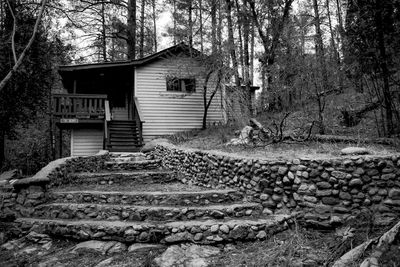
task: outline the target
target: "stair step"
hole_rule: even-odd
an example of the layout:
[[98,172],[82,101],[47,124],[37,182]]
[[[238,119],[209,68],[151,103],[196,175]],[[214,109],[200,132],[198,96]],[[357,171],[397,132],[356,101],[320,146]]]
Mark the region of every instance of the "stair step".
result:
[[139,147],[140,146],[136,146],[134,147],[108,147],[108,151],[111,152],[137,152],[141,150],[141,146]]
[[93,219],[100,220],[108,220],[117,221],[121,220],[130,221],[182,221],[200,219],[217,219],[259,216],[262,212],[262,205],[257,203],[242,203],[223,205],[193,206],[149,206],[102,204],[60,203],[53,203],[49,204],[44,204],[36,207],[32,216],[39,218],[64,219],[74,220],[78,219],[83,220]]
[[[118,170],[145,170],[155,169],[160,167],[161,160],[145,160],[141,161],[135,161],[119,162],[111,161],[105,162],[104,167],[105,165],[105,169],[117,171]],[[114,148],[114,146],[111,147]]]
[[139,145],[139,141],[135,142],[123,141],[119,141],[111,140],[109,145],[110,147],[119,146],[129,146],[134,147]]
[[176,180],[175,173],[171,171],[156,170],[154,171],[141,171],[119,172],[108,172],[88,173],[90,172],[82,173],[72,173],[68,175],[68,184],[89,184],[93,183],[104,184],[117,184],[121,185],[130,183],[135,182],[140,183],[149,182],[147,183],[162,182],[170,182]]
[[136,125],[136,122],[134,121],[111,121],[110,120],[109,125]]
[[[50,197],[54,202],[71,203],[92,203],[103,204],[107,203],[112,204],[141,205],[158,205],[185,206],[183,205],[197,206],[222,203],[226,204],[238,202],[243,199],[243,194],[235,190],[226,189],[224,190],[187,191],[182,190],[176,191],[148,191],[144,190],[130,191],[104,191],[80,190],[56,191],[50,192]],[[129,188],[124,189],[129,190]]]
[[136,128],[126,128],[117,127],[113,128],[109,128],[110,133],[127,133],[138,132],[138,129]]
[[139,139],[137,135],[133,134],[110,134],[110,139],[118,140],[119,139],[129,139],[127,140],[132,139],[137,140]]
[[19,218],[15,221],[20,224],[23,230],[28,231],[35,225],[35,231],[57,236],[68,237],[79,240],[87,240],[91,239],[104,240],[113,240],[132,243],[133,242],[171,243],[184,242],[208,243],[229,242],[264,239],[269,235],[285,230],[288,226],[287,221],[290,221],[290,215],[271,215],[267,217],[251,219],[203,220],[195,220],[163,223],[159,222],[135,222],[113,221],[77,220],[63,220],[47,219],[25,218]]

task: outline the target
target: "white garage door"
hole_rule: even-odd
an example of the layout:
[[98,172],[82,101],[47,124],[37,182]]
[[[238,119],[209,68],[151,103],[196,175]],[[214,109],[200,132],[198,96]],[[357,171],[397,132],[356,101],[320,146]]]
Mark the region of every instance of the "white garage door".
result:
[[104,135],[102,129],[73,129],[71,137],[71,156],[84,156],[93,155],[97,153],[103,149],[103,141]]

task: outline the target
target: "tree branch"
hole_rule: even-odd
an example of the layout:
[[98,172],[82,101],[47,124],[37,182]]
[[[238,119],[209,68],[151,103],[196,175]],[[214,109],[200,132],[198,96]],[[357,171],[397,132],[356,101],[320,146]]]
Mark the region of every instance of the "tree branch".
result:
[[13,56],[14,64],[17,62],[17,58],[15,46],[15,36],[17,23],[16,22],[16,18],[13,10],[9,1],[10,0],[6,0],[9,8],[10,13],[13,19],[13,27],[11,41],[11,47]]
[[[30,48],[36,36],[40,22],[46,6],[47,0],[42,0],[42,5],[41,5],[39,13],[35,23],[32,35],[28,43],[22,52],[12,68],[2,80],[1,79],[0,86],[0,91],[4,88],[7,83],[11,78],[13,74],[19,67],[21,65],[24,58],[27,52]],[[15,30],[13,30],[13,34],[15,34]]]

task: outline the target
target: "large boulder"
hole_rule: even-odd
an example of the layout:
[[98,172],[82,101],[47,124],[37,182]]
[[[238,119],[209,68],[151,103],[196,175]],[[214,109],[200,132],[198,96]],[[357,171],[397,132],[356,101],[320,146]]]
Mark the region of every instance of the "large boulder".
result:
[[370,152],[367,148],[359,147],[347,147],[341,150],[341,152],[342,155],[362,155],[371,154],[371,150]]
[[155,259],[156,264],[160,267],[184,266],[187,267],[205,267],[209,266],[209,258],[217,255],[220,253],[220,249],[216,247],[210,246],[203,246],[192,244],[175,245],[171,246],[160,256]]

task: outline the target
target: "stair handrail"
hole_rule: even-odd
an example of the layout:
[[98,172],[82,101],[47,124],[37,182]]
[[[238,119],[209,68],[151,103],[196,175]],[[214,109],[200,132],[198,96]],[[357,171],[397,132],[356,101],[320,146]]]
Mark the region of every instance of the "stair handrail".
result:
[[106,99],[104,104],[105,106],[105,111],[104,128],[104,141],[103,148],[106,149],[107,149],[109,142],[109,133],[108,122],[111,121],[111,114],[110,110],[109,101],[107,100]]
[[140,146],[143,145],[143,131],[142,133],[143,125],[144,121],[142,119],[143,117],[141,109],[137,97],[134,97],[134,118],[138,127],[139,133],[139,144]]

